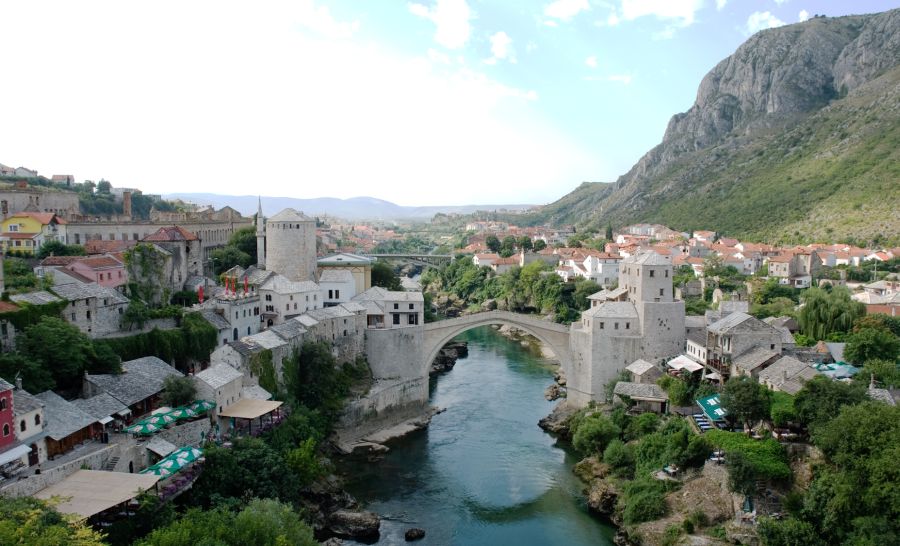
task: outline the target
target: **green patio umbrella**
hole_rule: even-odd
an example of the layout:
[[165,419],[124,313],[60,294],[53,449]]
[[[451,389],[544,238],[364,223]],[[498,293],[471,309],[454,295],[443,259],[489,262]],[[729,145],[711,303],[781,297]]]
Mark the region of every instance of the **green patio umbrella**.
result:
[[189,446],[185,446],[171,453],[168,457],[180,462],[182,466],[195,461],[202,456],[202,450]]
[[210,410],[216,408],[216,403],[211,401],[205,400],[198,400],[189,405],[188,407],[199,414]]
[[167,414],[173,417],[177,420],[187,419],[198,416],[198,412],[188,406],[182,406],[172,410]]
[[125,430],[132,433],[142,435],[149,435],[161,430],[162,426],[157,424],[145,422],[146,421],[139,421],[139,422],[126,428]]
[[142,423],[153,424],[158,426],[163,427],[171,423],[175,422],[176,418],[169,413],[171,412],[162,413],[156,414],[141,420]]

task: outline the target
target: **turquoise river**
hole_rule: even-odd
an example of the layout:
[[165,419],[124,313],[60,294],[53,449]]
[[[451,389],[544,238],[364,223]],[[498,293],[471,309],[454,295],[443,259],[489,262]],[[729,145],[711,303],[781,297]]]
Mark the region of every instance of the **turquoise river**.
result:
[[487,326],[469,331],[460,338],[469,342],[469,356],[457,361],[455,368],[432,381],[430,403],[447,411],[435,416],[428,428],[389,444],[392,450],[378,461],[347,463],[342,470],[348,477],[348,489],[366,508],[383,516],[379,545],[406,545],[403,534],[407,528],[418,527],[427,531],[424,539],[414,544],[451,545],[579,546],[612,544],[614,529],[588,513],[581,496],[583,485],[571,472],[577,457],[536,425],[540,419],[549,413],[554,405],[543,398],[543,391],[552,381],[552,371],[546,361]]

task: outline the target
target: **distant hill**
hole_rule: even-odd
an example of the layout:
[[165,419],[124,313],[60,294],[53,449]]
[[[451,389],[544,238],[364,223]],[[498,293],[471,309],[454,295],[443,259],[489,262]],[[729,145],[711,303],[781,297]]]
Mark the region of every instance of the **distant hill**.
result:
[[900,9],[878,14],[832,18],[818,17],[805,22],[756,33],[702,79],[694,106],[671,119],[662,142],[650,151],[613,184],[583,184],[565,197],[527,216],[530,224],[552,221],[602,229],[608,223],[618,226],[636,222],[659,222],[680,230],[716,229],[727,234],[775,241],[797,239],[839,240],[853,238],[866,242],[900,238]]
[[[482,205],[410,207],[371,197],[357,197],[348,199],[328,198],[302,199],[287,197],[274,197],[262,196],[263,211],[267,217],[289,207],[299,210],[309,215],[324,215],[351,220],[400,220],[404,219],[421,220],[428,220],[438,213],[452,213],[467,214],[479,211],[493,211],[497,210],[518,211],[530,209],[533,205]],[[166,199],[180,199],[200,204],[208,204],[216,207],[229,206],[245,214],[254,214],[257,210],[258,196],[233,196],[208,193],[176,193],[165,195]]]

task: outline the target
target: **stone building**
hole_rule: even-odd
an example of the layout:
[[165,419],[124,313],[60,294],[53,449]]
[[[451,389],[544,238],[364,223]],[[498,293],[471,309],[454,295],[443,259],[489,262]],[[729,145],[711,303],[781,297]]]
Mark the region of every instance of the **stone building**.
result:
[[19,380],[13,393],[13,400],[16,436],[18,441],[29,448],[29,452],[22,456],[22,461],[29,466],[33,466],[47,460],[46,442],[44,438],[44,428],[46,421],[43,402],[23,389]]
[[316,231],[315,220],[293,209],[288,208],[283,210],[274,216],[266,220],[265,241],[265,251],[264,258],[267,270],[273,271],[282,275],[293,281],[314,281],[316,272]]
[[82,388],[82,394],[84,398],[90,398],[105,392],[120,402],[129,409],[132,416],[139,417],[159,407],[161,394],[164,389],[163,385],[166,378],[171,376],[182,377],[182,373],[162,360],[154,356],[149,356],[127,361],[122,363],[123,374],[107,374],[85,375]]
[[144,238],[142,242],[151,243],[168,252],[171,257],[171,270],[167,272],[169,277],[165,280],[173,292],[183,290],[185,282],[192,276],[198,276],[203,274],[201,242],[197,235],[180,226],[161,227],[155,232]]
[[569,400],[578,407],[604,397],[604,386],[628,365],[641,358],[651,363],[680,354],[685,345],[684,302],[674,300],[671,260],[652,251],[628,257],[619,264],[619,288],[614,291],[603,291],[591,297],[592,307],[582,313],[581,321],[573,323],[570,332],[570,344],[573,355],[572,369],[566,372]]
[[[744,375],[752,375],[749,371],[762,364],[755,364],[756,360],[751,359],[742,364],[741,370],[732,369],[735,359],[741,355],[757,348],[780,355],[782,351],[782,337],[781,332],[772,326],[743,312],[735,312],[707,326],[706,357],[706,364],[715,371],[727,376],[737,373]],[[751,369],[746,368],[753,365]]]
[[354,295],[361,293],[372,287],[371,280],[372,260],[363,256],[347,253],[337,253],[317,259],[317,271],[321,283],[324,275],[329,271],[341,272],[348,271],[352,276],[354,283]]
[[0,189],[0,216],[5,219],[12,214],[25,211],[53,213],[66,220],[79,213],[79,201],[77,193],[42,187],[30,186],[26,183],[22,182],[9,187]]
[[54,292],[69,303],[62,313],[63,319],[72,324],[88,336],[94,338],[102,337],[119,331],[122,318],[128,306],[129,300],[114,289],[93,283],[82,284],[76,283],[54,286]]
[[218,363],[196,374],[193,379],[197,390],[197,399],[210,400],[217,402],[211,413],[214,419],[224,408],[240,399],[243,385],[243,374],[239,371],[226,363]]

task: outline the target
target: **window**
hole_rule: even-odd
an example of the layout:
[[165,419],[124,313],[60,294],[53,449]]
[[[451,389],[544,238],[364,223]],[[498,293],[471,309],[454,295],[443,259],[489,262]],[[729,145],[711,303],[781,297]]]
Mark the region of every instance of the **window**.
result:
[[395,325],[399,325],[400,323],[400,315],[398,314],[392,314],[393,320],[393,324]]
[[336,289],[335,292],[335,299],[340,299],[340,291]]
[[411,325],[417,325],[418,323],[418,314],[414,313],[410,313],[409,315],[408,313],[408,324]]
[[775,348],[775,344],[770,344],[770,350],[774,350]]
[[669,276],[669,271],[667,270],[665,270],[665,277],[668,278]]
[[14,224],[10,224],[9,227],[9,231],[12,232],[18,232],[18,225]]
[[0,398],[0,411],[2,411],[6,409],[7,407],[7,402],[6,398]]
[[74,313],[71,313],[71,321],[73,321],[73,323],[76,319],[76,313],[72,312]]
[[26,430],[26,422],[23,418],[20,423],[20,432],[25,432]]
[[36,414],[34,418],[35,425],[40,425],[41,421],[41,416],[38,414]]
[[604,322],[600,322],[599,324],[599,328],[602,329],[604,329],[605,324]]
[[630,329],[630,322],[626,322],[625,324],[625,328],[626,330]]
[[614,329],[618,330],[619,328],[619,324],[620,323],[616,322],[614,324]]
[[118,311],[120,315],[124,314],[124,308],[119,306]]
[[409,305],[409,309],[412,310],[414,309],[414,304],[410,303]]
[[8,424],[4,424],[3,427],[3,435],[4,437],[9,436],[10,432],[10,428]]
[[328,297],[329,299],[333,299],[333,290],[329,290],[328,293]]
[[649,269],[649,275],[652,279],[655,275],[655,271],[651,269],[650,271]]
[[89,320],[91,319],[91,311],[89,310],[87,311],[86,312],[86,319]]
[[660,296],[664,296],[664,288],[660,288],[659,290],[659,294]]
[[399,310],[399,305],[398,303],[394,303],[393,305],[393,309],[397,310],[398,308]]
[[290,304],[288,303],[285,308],[286,310],[290,310]]

